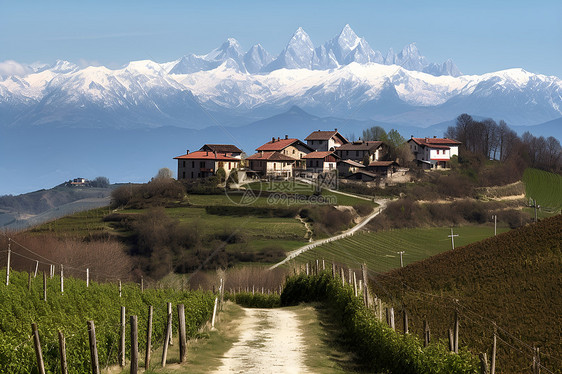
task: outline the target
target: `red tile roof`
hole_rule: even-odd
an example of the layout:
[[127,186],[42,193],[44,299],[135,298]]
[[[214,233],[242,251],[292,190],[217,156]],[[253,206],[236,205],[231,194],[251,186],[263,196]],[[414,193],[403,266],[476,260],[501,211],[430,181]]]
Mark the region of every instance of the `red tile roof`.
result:
[[240,159],[224,155],[224,153],[218,153],[203,151],[198,151],[190,153],[180,156],[174,157],[174,159],[183,160],[189,159],[192,160],[207,160],[228,161],[232,161],[239,162]]
[[306,154],[301,158],[305,159],[323,159],[328,156],[331,155],[338,158],[333,151],[317,151]]
[[390,166],[396,164],[396,162],[394,161],[374,161],[368,164],[369,167],[388,166]]
[[234,145],[228,144],[206,144],[199,150],[204,151],[208,149],[210,151],[215,151],[219,153],[241,153],[243,152],[239,148]]
[[455,140],[447,138],[415,138],[413,137],[409,140],[411,140],[418,144],[418,145],[427,146],[435,148],[440,145],[443,146],[457,146],[461,144],[462,143]]
[[311,140],[328,140],[338,133],[336,132],[338,131],[323,131],[320,130],[312,132],[309,136],[308,135],[305,139],[306,141]]
[[350,151],[367,150],[371,151],[375,150],[383,144],[383,142],[379,141],[356,141],[358,142],[354,142],[346,144],[345,144],[337,148],[336,151],[345,151],[343,150]]
[[294,138],[291,138],[287,139],[276,139],[266,143],[255,150],[258,151],[280,151],[293,144],[297,142],[305,147],[306,147],[312,150],[311,148],[304,143],[303,143],[298,139]]
[[277,161],[285,161],[290,162],[297,161],[297,159],[284,155],[278,152],[259,152],[257,153],[252,155],[248,157],[247,156],[247,160],[256,160]]

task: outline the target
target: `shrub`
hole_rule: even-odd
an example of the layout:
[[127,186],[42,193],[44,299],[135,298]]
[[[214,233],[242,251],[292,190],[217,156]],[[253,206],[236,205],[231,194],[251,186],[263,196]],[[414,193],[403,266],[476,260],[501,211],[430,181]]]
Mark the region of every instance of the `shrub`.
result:
[[236,293],[238,294],[227,295],[227,298],[232,300],[238,304],[244,307],[253,308],[275,308],[280,307],[281,303],[279,294],[267,294],[246,292]]

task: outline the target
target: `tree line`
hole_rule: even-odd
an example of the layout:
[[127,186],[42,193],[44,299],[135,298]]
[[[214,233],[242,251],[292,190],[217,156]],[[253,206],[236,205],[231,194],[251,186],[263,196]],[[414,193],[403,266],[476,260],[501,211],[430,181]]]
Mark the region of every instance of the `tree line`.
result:
[[528,166],[558,173],[562,171],[562,148],[558,139],[552,136],[546,138],[542,136],[536,137],[527,131],[520,137],[502,120],[497,123],[492,119],[486,119],[479,122],[466,113],[457,117],[455,126],[449,126],[445,133],[445,137],[460,141],[464,149],[472,153],[486,158],[505,162],[516,159],[524,164],[520,166]]

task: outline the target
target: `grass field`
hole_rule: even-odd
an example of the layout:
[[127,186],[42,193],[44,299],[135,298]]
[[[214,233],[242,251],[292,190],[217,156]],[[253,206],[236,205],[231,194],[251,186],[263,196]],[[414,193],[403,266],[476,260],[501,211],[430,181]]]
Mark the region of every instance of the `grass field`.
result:
[[537,204],[541,205],[544,208],[549,208],[555,211],[559,211],[562,207],[562,176],[537,169],[529,168],[525,170],[523,177],[523,181],[525,185],[525,191],[527,198],[531,198],[537,201]]
[[[366,263],[370,271],[383,272],[400,267],[400,255],[396,252],[401,251],[405,252],[403,256],[404,266],[445,251],[451,250],[450,228],[428,228],[426,229],[401,229],[386,231],[362,233],[334,242],[323,245],[303,253],[295,258],[298,263],[319,259],[343,263],[351,267],[359,267],[361,263]],[[467,226],[454,228],[454,234],[460,235],[455,240],[455,247],[459,247],[488,238],[494,234],[494,226],[484,225],[478,226]],[[509,230],[506,228],[498,228],[498,234]]]

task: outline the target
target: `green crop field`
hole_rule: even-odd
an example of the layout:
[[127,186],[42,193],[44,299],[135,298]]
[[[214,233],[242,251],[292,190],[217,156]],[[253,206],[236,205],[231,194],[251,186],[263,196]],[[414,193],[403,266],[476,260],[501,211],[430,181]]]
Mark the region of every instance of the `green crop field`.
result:
[[[323,245],[305,252],[296,258],[297,262],[313,261],[317,259],[321,259],[343,263],[351,267],[359,267],[361,263],[366,263],[369,270],[380,272],[391,270],[400,266],[400,255],[396,252],[404,250],[403,260],[405,265],[421,260],[445,251],[451,250],[450,228],[419,228],[415,229],[401,229],[377,232],[359,233],[347,238]],[[494,234],[494,226],[484,225],[478,226],[467,226],[454,228],[454,234],[460,235],[455,238],[455,247],[459,247],[488,238]],[[498,233],[508,231],[508,228],[498,228]]]
[[528,198],[536,200],[538,204],[545,208],[549,208],[555,211],[559,211],[562,207],[562,176],[537,169],[529,168],[525,170],[523,177],[523,181],[525,185],[525,191]]

